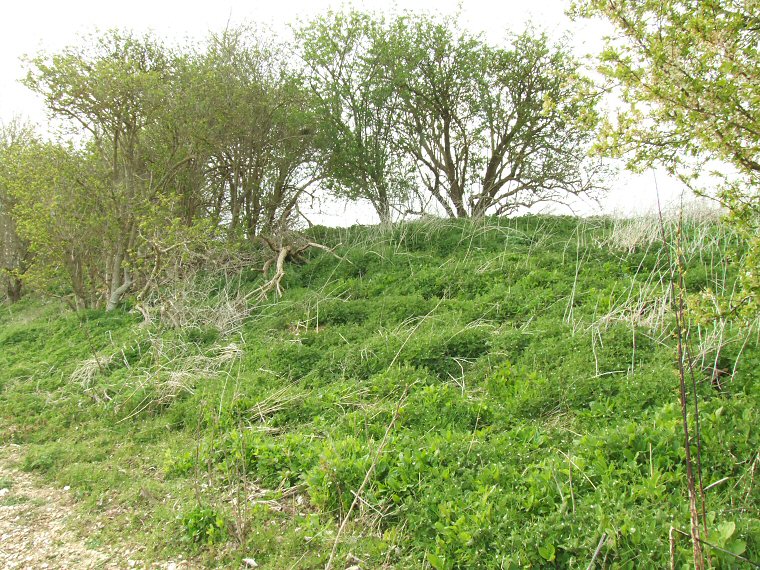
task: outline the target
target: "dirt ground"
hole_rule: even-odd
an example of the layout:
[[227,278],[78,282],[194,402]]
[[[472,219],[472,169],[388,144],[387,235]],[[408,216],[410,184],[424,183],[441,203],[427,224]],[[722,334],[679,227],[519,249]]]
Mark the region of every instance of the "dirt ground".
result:
[[86,528],[94,527],[95,521],[85,521],[74,507],[75,502],[68,488],[55,488],[44,484],[33,475],[20,471],[17,466],[21,453],[21,447],[12,445],[0,446],[0,568],[9,570],[96,569],[114,570],[119,569],[144,568],[171,570],[190,570],[191,566],[187,561],[144,562],[139,555],[141,550],[140,545],[120,545],[91,547],[87,545]]

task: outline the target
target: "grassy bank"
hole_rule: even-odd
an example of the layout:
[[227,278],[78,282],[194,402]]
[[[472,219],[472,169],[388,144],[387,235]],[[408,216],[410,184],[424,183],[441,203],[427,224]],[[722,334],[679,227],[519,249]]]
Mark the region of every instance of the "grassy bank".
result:
[[[337,542],[336,569],[356,564],[364,568],[586,568],[601,543],[595,564],[605,568],[668,567],[670,526],[688,531],[689,515],[669,291],[670,264],[652,221],[529,217],[508,220],[415,222],[389,227],[309,230],[315,240],[334,247],[340,259],[323,252],[312,253],[308,264],[288,267],[283,299],[254,302],[261,274],[243,273],[233,278],[202,277],[179,286],[156,304],[129,311],[70,313],[55,303],[30,300],[3,309],[0,318],[0,420],[4,441],[24,445],[23,467],[72,488],[85,511],[103,520],[103,529],[90,540],[105,543],[126,535],[149,545],[146,557],[184,553],[211,567],[239,567],[240,558],[253,557],[262,568],[323,568]],[[702,477],[707,490],[708,542],[751,559],[760,557],[760,494],[757,483],[760,415],[760,352],[756,330],[724,324],[695,324],[690,334],[700,410]],[[719,222],[688,219],[682,237],[687,294],[732,291],[736,240]],[[677,565],[689,565],[691,547],[685,536],[676,542]],[[718,568],[734,568],[742,562],[714,549],[711,560]]]

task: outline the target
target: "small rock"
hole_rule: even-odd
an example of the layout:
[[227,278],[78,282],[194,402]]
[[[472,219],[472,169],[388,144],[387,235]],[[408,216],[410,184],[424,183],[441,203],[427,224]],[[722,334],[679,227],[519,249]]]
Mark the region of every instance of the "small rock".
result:
[[359,565],[353,565],[349,567],[345,569],[348,570],[361,570]]
[[63,487],[64,492],[65,491],[69,491],[70,490],[70,486],[67,485]]
[[258,567],[258,563],[252,558],[244,558],[242,561],[245,567],[251,568],[255,568]]
[[7,488],[3,488],[1,489],[0,490],[0,497],[1,497],[9,493],[11,491]]
[[167,570],[177,570],[178,567],[176,563],[172,562],[167,565]]

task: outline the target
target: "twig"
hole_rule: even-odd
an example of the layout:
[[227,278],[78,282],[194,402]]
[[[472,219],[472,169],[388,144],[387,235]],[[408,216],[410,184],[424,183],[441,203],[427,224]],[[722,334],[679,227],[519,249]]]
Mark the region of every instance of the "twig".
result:
[[415,333],[421,325],[430,315],[434,313],[443,301],[442,297],[435,306],[425,316],[421,318],[403,342],[401,346],[394,356],[394,357],[388,367],[389,371],[393,366],[403,350],[407,343]]
[[705,492],[731,479],[729,478],[731,477],[725,477],[721,479],[712,483],[706,487],[704,489]]
[[335,253],[334,249],[342,244],[339,244],[333,248],[317,243],[313,242],[308,242],[306,245],[299,249],[297,253],[301,253],[310,247],[319,249],[329,253],[339,260],[344,261],[352,265],[354,264],[348,258],[342,257]]
[[[696,444],[696,457],[697,479],[701,504],[701,513],[703,526],[704,538],[709,539],[708,532],[705,495],[703,482],[701,457],[702,453],[700,420],[697,384],[692,357],[688,329],[684,336],[684,349],[692,386],[694,414],[694,436]],[[680,321],[682,328],[684,324],[684,313],[685,309],[683,299],[685,288],[685,269],[683,257],[683,202],[680,208],[680,214],[677,231],[677,238],[676,265],[678,272],[679,303],[681,312]],[[708,554],[708,566],[713,566]]]
[[695,570],[704,570],[704,560],[701,546],[699,516],[697,509],[697,503],[695,479],[691,454],[691,441],[688,422],[688,408],[686,388],[686,373],[684,361],[684,321],[685,310],[683,290],[678,291],[677,296],[676,275],[665,228],[658,192],[657,198],[659,221],[663,248],[667,254],[670,270],[670,284],[671,300],[675,312],[677,341],[677,357],[679,384],[679,392],[685,447],[685,457],[687,473],[687,482],[691,520],[691,532]]
[[587,570],[591,570],[593,567],[596,560],[600,553],[602,548],[608,537],[606,532],[602,534],[602,535],[590,562],[588,566],[587,565]]
[[575,514],[575,503],[573,487],[572,474],[572,464],[568,459],[569,464],[568,468],[569,480],[570,494],[572,506],[572,513]]
[[[756,562],[718,546],[700,539],[698,539],[700,543],[708,547],[729,555],[756,568],[760,568],[760,563]],[[671,532],[675,532],[687,537],[690,537],[691,535],[675,527],[671,527]]]
[[259,296],[260,300],[264,300],[269,292],[274,289],[276,296],[281,296],[282,292],[281,281],[285,274],[284,265],[286,259],[291,253],[291,247],[287,246],[281,248],[276,258],[276,271],[274,276],[266,283],[261,286],[259,290],[260,292]]
[[576,467],[576,469],[580,472],[593,488],[594,490],[598,490],[595,484],[591,480],[570,457],[570,456],[560,449],[557,449],[560,453],[564,455],[572,465]]

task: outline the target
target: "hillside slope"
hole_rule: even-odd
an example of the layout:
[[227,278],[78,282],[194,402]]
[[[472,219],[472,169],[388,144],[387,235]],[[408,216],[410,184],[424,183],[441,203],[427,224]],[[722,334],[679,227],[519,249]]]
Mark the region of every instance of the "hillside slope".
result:
[[[668,289],[669,261],[651,224],[533,216],[508,220],[415,222],[391,227],[310,230],[313,239],[334,247],[338,257],[315,251],[306,265],[288,267],[282,299],[254,302],[260,276],[206,277],[177,287],[154,306],[140,311],[68,313],[57,304],[28,301],[3,309],[0,319],[0,418],[3,440],[24,446],[24,468],[71,487],[83,511],[104,524],[92,541],[113,542],[126,535],[150,545],[145,558],[183,554],[211,567],[239,567],[242,558],[254,558],[261,568],[324,568],[335,545],[334,568],[585,568],[591,563],[603,568],[668,567],[670,527],[688,531],[689,519],[682,430]],[[760,441],[760,353],[757,332],[703,324],[690,334],[700,408],[702,474],[707,491],[708,542],[755,561],[760,557],[760,493],[756,479]],[[726,256],[734,240],[719,223],[689,221],[683,239],[686,291],[731,290],[734,274]],[[687,537],[675,541],[677,566],[688,565],[691,550]],[[714,567],[735,569],[742,561],[713,549]]]

